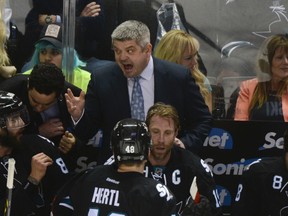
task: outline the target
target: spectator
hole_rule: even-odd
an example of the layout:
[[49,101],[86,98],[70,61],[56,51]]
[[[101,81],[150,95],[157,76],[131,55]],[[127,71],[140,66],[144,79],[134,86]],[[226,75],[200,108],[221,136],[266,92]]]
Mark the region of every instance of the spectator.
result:
[[146,177],[152,178],[164,184],[172,191],[176,198],[178,213],[182,213],[186,202],[191,199],[190,191],[190,187],[193,181],[194,177],[198,177],[196,182],[201,196],[200,203],[192,205],[191,214],[189,215],[222,215],[219,198],[217,194],[215,182],[213,178],[213,175],[208,166],[203,160],[191,152],[179,147],[179,141],[176,137],[180,128],[180,124],[178,114],[174,107],[161,103],[156,103],[149,109],[146,120],[146,123],[151,136],[152,144],[150,153],[144,171]]
[[[75,17],[76,15],[75,28],[75,48],[82,58],[99,57],[102,47],[102,42],[107,36],[105,24],[104,13],[102,6],[102,0],[76,0]],[[27,15],[25,21],[25,32],[24,36],[25,42],[25,47],[23,47],[26,57],[26,61],[30,58],[33,52],[33,47],[35,43],[39,39],[40,33],[44,25],[49,24],[60,24],[64,18],[62,14],[63,10],[63,1],[53,0],[32,0],[32,8]]]
[[209,108],[210,112],[212,112],[212,89],[208,80],[203,73],[199,70],[198,65],[198,54],[200,45],[197,39],[193,37],[189,34],[181,30],[176,30],[171,30],[166,33],[161,39],[157,45],[154,50],[154,57],[165,60],[179,64],[184,66],[190,69],[192,76],[195,80],[196,83],[199,87],[206,104]]
[[12,93],[8,92],[0,91],[0,160],[1,164],[0,169],[0,209],[3,214],[6,203],[6,186],[8,167],[8,159],[12,158],[16,161],[15,168],[10,214],[14,216],[32,215],[41,216],[50,216],[50,205],[56,192],[64,183],[68,177],[68,170],[58,152],[53,146],[52,142],[36,134],[24,135],[22,133],[24,127],[29,124],[29,114],[21,100]]
[[286,69],[288,66],[288,36],[279,34],[278,35],[274,35],[265,40],[259,52],[258,63],[259,73],[257,73],[257,78],[252,79],[242,82],[236,105],[234,120],[256,120],[279,121],[288,121],[287,106],[287,96],[288,73]]
[[241,179],[235,199],[235,202],[232,206],[232,216],[255,215],[263,216],[274,215],[281,216],[288,215],[288,196],[287,198],[288,188],[287,183],[288,179],[287,175],[288,171],[288,129],[284,133],[284,153],[282,157],[276,157],[260,159],[247,166],[241,177]]
[[[35,50],[31,59],[24,68],[24,74],[30,74],[32,69],[36,64],[43,63],[51,63],[55,64],[58,68],[62,69],[62,65],[66,60],[67,56],[62,51],[62,26],[59,24],[50,24],[43,27],[40,38],[35,45]],[[85,66],[86,64],[80,60],[75,50],[73,50],[74,54],[73,69],[74,67],[73,74],[73,80],[72,84],[80,88],[86,92],[87,88],[90,78],[90,73],[80,68],[80,66]],[[25,71],[26,68],[29,71]]]
[[61,70],[53,64],[38,64],[40,65],[35,65],[30,75],[19,74],[8,79],[1,83],[0,89],[11,92],[17,95],[23,102],[26,105],[30,115],[31,123],[25,129],[25,133],[35,133],[45,137],[53,141],[54,143],[59,149],[68,166],[72,169],[75,165],[74,156],[77,152],[77,147],[82,145],[79,139],[75,140],[73,133],[73,123],[70,115],[68,112],[66,103],[64,99],[64,95],[68,88],[73,91],[78,96],[82,90],[65,81],[65,78]]
[[153,215],[162,216],[172,215],[175,211],[176,203],[173,195],[166,186],[154,180],[143,177],[144,166],[147,159],[150,146],[150,137],[145,123],[138,120],[130,119],[125,119],[118,122],[115,126],[111,134],[111,148],[116,159],[116,163],[112,165],[96,166],[96,167],[78,175],[61,189],[53,204],[53,216],[76,215],[87,215],[88,211],[90,215],[118,215],[149,216]]
[[19,31],[18,26],[17,28],[16,22],[12,17],[12,9],[10,5],[10,0],[4,0],[6,1],[2,1],[5,5],[2,16],[6,28],[2,28],[6,30],[6,43],[5,45],[6,51],[9,57],[10,62],[9,63],[9,70],[13,69],[13,75],[17,72],[21,71],[21,67],[23,66],[22,57],[20,53],[21,49],[21,45],[23,37],[23,35],[21,31]]
[[0,44],[1,44],[0,49],[0,83],[4,80],[10,77],[16,73],[16,69],[15,67],[10,65],[10,61],[6,48],[7,40],[9,36],[9,34],[7,34],[8,29],[7,29],[6,25],[9,27],[8,23],[9,17],[6,17],[6,14],[4,9],[4,5],[3,4],[2,6],[0,2]]
[[[103,129],[103,141],[98,158],[98,164],[104,163],[111,156],[111,152],[109,148],[110,137],[108,135],[118,121],[122,119],[131,117],[134,112],[130,103],[134,102],[135,97],[132,91],[133,84],[137,83],[134,78],[140,76],[140,83],[144,98],[144,103],[142,109],[142,119],[153,104],[160,101],[171,104],[175,107],[180,115],[180,120],[182,128],[178,135],[186,148],[199,153],[208,134],[211,128],[212,117],[189,70],[177,64],[156,59],[151,56],[152,46],[150,43],[150,35],[148,27],[140,21],[130,20],[119,25],[112,34],[112,40],[115,57],[117,63],[104,66],[99,70],[92,73],[85,100],[85,111],[83,117],[84,101],[84,97],[74,97],[72,93],[68,90],[66,97],[68,109],[77,125],[75,129],[77,134],[84,139],[90,139],[99,129]],[[136,97],[140,101],[140,97]]]

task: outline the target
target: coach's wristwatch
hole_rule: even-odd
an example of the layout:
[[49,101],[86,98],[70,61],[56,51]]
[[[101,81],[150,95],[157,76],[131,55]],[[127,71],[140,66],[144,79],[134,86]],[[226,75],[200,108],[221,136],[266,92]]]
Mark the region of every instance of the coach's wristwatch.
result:
[[46,24],[51,24],[52,22],[52,17],[48,15],[47,15],[45,19]]

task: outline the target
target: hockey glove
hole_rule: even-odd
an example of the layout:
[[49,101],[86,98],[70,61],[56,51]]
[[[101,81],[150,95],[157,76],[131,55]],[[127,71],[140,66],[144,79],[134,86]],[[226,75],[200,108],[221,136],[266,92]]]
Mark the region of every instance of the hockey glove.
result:
[[189,199],[187,201],[185,206],[181,214],[181,216],[210,216],[211,214],[210,207],[210,203],[208,199],[204,196],[200,195],[200,201],[199,203],[195,203],[194,201],[190,196]]

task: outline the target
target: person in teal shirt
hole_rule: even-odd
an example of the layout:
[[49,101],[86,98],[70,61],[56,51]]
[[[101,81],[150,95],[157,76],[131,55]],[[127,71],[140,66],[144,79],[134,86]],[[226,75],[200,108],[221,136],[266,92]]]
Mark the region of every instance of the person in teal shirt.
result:
[[[66,62],[66,58],[65,54],[62,49],[62,25],[53,23],[55,24],[49,24],[43,27],[40,38],[35,45],[35,49],[30,61],[22,68],[23,74],[30,74],[33,68],[36,64],[43,63],[54,63],[57,67],[62,69],[63,62]],[[77,53],[75,49],[73,49],[74,53],[73,74],[73,78],[71,83],[80,88],[85,92],[87,91],[87,87],[90,80],[90,72],[80,68],[86,66],[86,63],[80,60]]]

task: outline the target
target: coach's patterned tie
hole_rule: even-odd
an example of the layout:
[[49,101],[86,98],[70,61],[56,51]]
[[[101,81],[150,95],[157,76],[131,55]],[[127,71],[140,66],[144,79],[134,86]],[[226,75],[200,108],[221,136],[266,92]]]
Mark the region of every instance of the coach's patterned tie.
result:
[[144,101],[142,92],[141,87],[139,82],[140,76],[134,78],[134,83],[132,92],[131,105],[131,114],[132,118],[144,121],[145,120],[144,105]]

